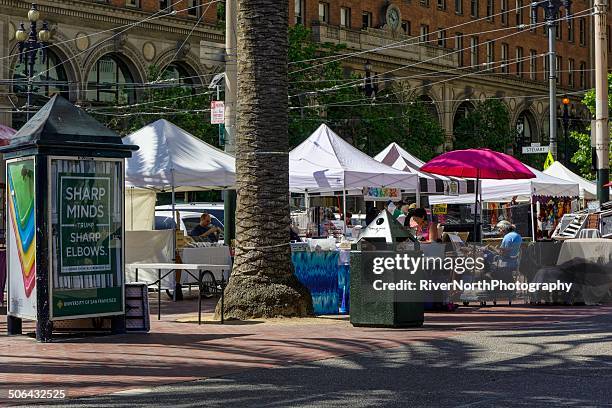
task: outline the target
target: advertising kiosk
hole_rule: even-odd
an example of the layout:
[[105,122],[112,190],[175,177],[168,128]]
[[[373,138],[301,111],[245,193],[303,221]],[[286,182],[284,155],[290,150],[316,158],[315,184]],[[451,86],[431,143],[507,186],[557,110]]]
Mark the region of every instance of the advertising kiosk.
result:
[[55,321],[99,317],[110,317],[112,332],[125,331],[124,262],[124,160],[138,147],[123,144],[121,137],[60,96],[55,96],[16,133],[9,145],[0,149],[7,159],[6,172],[8,305],[7,328],[9,335],[22,334],[22,320],[34,320],[36,324],[36,340],[43,342],[51,341]]

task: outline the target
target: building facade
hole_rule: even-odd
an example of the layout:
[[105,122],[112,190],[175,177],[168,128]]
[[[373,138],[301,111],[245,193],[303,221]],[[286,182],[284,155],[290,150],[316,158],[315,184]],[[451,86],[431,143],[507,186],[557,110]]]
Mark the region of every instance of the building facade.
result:
[[[45,64],[38,58],[34,72],[43,74],[35,78],[33,106],[41,106],[52,93],[59,93],[73,102],[86,107],[102,105],[123,105],[137,102],[141,93],[156,79],[152,77],[151,67],[164,70],[164,78],[169,77],[194,87],[207,86],[213,74],[224,71],[224,25],[219,23],[217,1],[200,5],[199,1],[116,0],[102,1],[49,0],[38,2],[41,19],[48,22],[52,34]],[[28,12],[31,2],[14,0],[0,0],[0,123],[19,128],[25,121],[25,94],[28,79],[23,75],[24,65],[19,62],[15,32],[21,22],[29,33]]]
[[[421,95],[447,132],[447,147],[452,146],[454,125],[481,99],[498,98],[506,103],[522,143],[548,142],[548,83],[547,36],[540,11],[538,27],[529,29],[529,0],[290,0],[290,23],[304,25],[312,29],[315,41],[343,43],[352,55],[342,61],[348,70],[362,74],[368,61],[376,78],[405,81]],[[49,22],[52,34],[47,63],[37,64],[36,71],[45,73],[36,89],[38,96],[32,105],[39,106],[50,93],[58,92],[82,106],[135,103],[143,89],[151,83],[150,67],[154,66],[167,71],[180,82],[189,83],[195,87],[207,85],[213,73],[223,72],[225,50],[222,2],[202,0],[40,0],[39,7],[42,18]],[[575,0],[572,7],[573,17],[560,23],[557,30],[558,94],[568,94],[572,100],[570,115],[577,121],[587,121],[590,116],[579,104],[583,90],[592,87],[593,36],[590,0]],[[0,123],[19,127],[24,121],[25,86],[27,82],[17,56],[15,31],[26,17],[30,2],[15,0],[0,0]]]
[[[548,79],[548,38],[543,12],[539,10],[535,28],[530,27],[530,0],[294,0],[290,21],[311,27],[318,42],[346,43],[349,52],[357,54],[343,61],[355,71],[363,71],[366,63],[370,63],[373,77],[407,81],[431,107],[446,131],[448,149],[452,146],[454,128],[460,118],[473,108],[476,101],[499,97],[507,106],[521,143],[548,143],[549,126]],[[558,23],[556,29],[558,117],[561,117],[561,98],[565,93],[571,98],[570,115],[575,125],[587,123],[591,116],[579,102],[585,90],[593,86],[593,36],[590,0],[574,0],[571,18]],[[609,56],[608,68],[612,67],[612,42],[609,38],[608,45]],[[369,49],[378,49],[372,53],[358,53]],[[563,135],[559,126],[558,136]]]

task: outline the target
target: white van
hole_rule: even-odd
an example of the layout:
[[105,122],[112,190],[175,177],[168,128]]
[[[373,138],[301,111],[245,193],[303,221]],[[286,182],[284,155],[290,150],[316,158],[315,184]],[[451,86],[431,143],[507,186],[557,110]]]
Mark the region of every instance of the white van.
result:
[[[179,212],[180,218],[180,223],[179,228],[187,234],[200,222],[201,214],[205,212],[211,215],[211,220],[212,224],[222,229],[224,228],[223,221],[223,212],[224,208],[223,203],[191,203],[187,204],[175,204],[175,210]],[[155,213],[155,230],[172,229],[175,227],[175,223],[171,205],[156,206]]]

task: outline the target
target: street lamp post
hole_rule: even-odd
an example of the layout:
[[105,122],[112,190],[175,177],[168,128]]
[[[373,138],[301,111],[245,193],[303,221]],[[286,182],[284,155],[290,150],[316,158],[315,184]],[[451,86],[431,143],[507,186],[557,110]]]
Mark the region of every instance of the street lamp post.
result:
[[534,27],[537,22],[537,12],[540,7],[544,10],[546,24],[548,28],[549,56],[549,101],[550,151],[554,159],[557,160],[557,132],[556,113],[557,109],[556,94],[556,59],[555,44],[556,24],[561,7],[564,7],[566,12],[566,19],[568,23],[571,16],[571,0],[539,0],[531,3],[531,26]]
[[41,62],[45,63],[47,55],[46,50],[50,36],[47,22],[43,22],[41,31],[37,32],[37,23],[40,17],[40,14],[35,3],[32,3],[31,9],[28,12],[27,16],[30,23],[30,31],[27,33],[23,23],[20,24],[20,28],[16,31],[15,35],[18,42],[19,56],[19,62],[25,64],[25,74],[28,80],[26,110],[26,119],[30,120],[30,108],[32,101],[34,67],[36,63],[38,51],[41,50]]
[[570,160],[569,155],[568,145],[569,135],[569,108],[570,100],[566,95],[562,100],[563,108],[563,112],[562,121],[564,129],[564,161],[566,166],[569,165]]
[[[364,65],[365,74],[364,85],[363,89],[366,96],[368,98],[373,102],[376,98],[376,94],[378,91],[378,84],[374,83],[371,73],[372,69],[372,65],[368,59]],[[367,132],[367,150],[368,155],[372,156],[372,150],[370,133]]]

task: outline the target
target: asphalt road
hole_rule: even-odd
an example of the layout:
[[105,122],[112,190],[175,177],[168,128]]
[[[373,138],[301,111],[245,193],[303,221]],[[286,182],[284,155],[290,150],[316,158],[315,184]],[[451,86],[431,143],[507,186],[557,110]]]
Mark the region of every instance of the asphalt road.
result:
[[113,394],[99,397],[58,402],[58,406],[83,407],[286,407],[290,406],[323,407],[475,407],[612,407],[612,316],[606,315],[521,330],[474,331],[450,338],[309,363],[285,368],[251,370],[236,375]]

